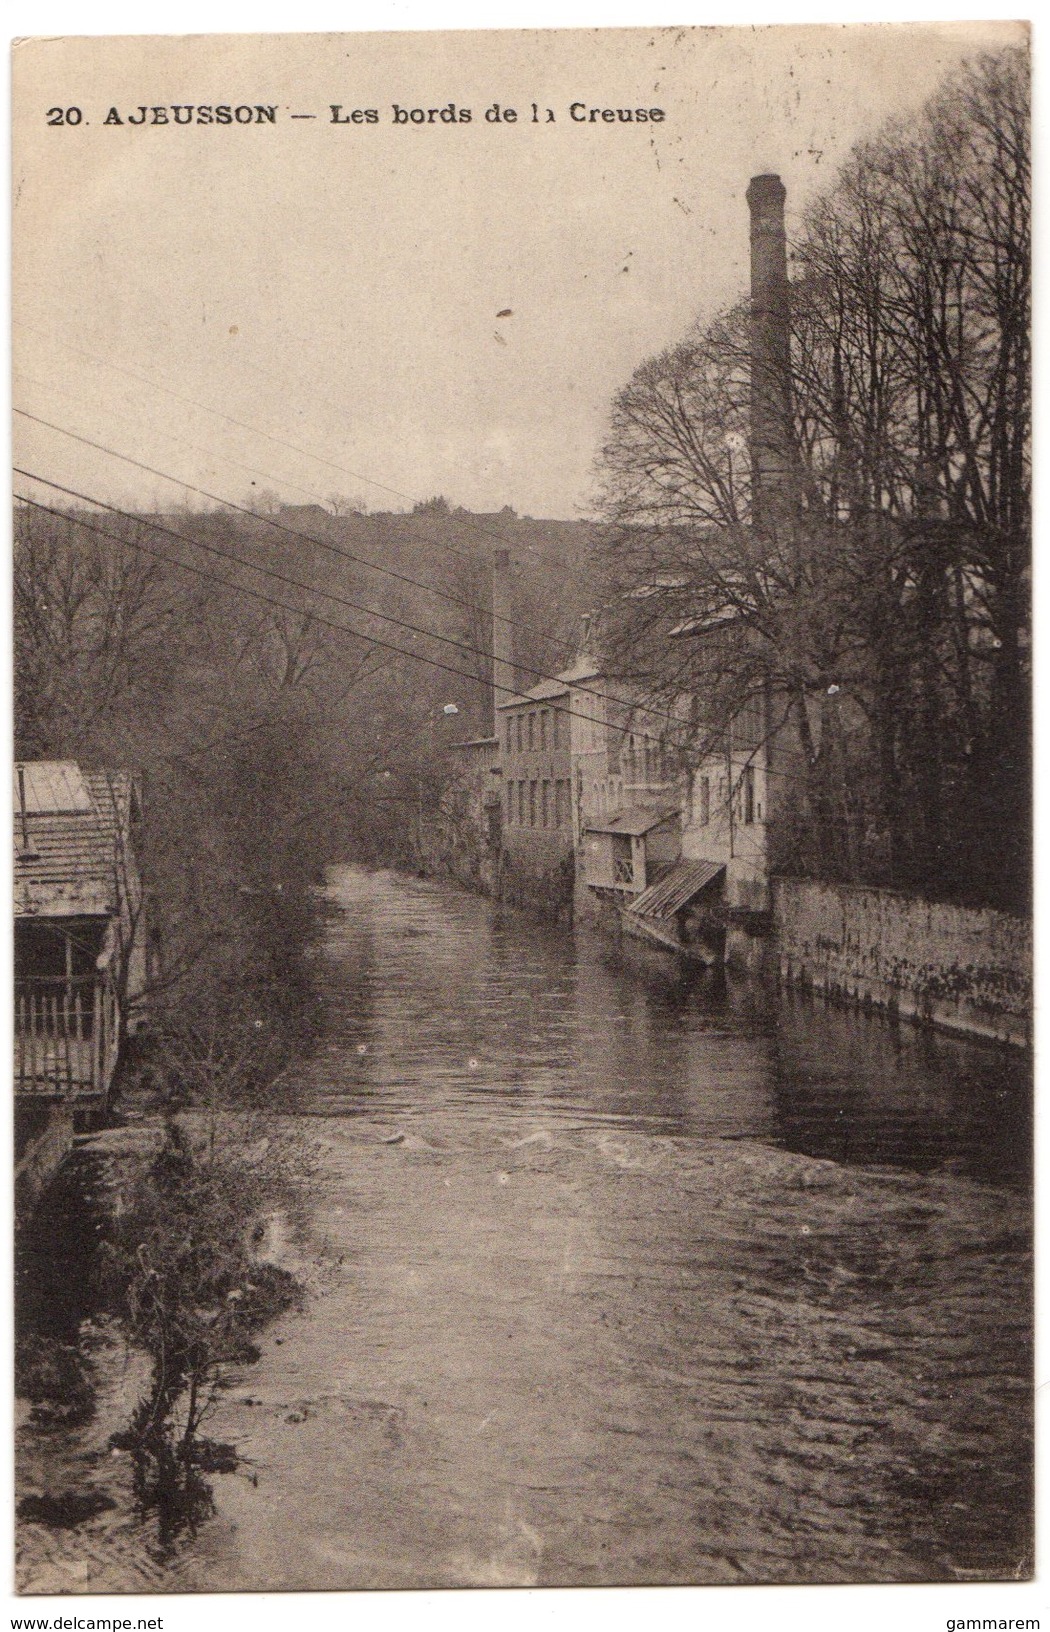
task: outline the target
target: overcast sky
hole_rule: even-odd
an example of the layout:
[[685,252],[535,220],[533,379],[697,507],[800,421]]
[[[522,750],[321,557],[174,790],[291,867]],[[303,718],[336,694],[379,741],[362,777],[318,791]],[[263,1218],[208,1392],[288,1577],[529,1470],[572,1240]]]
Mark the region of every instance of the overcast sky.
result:
[[[473,509],[568,517],[588,511],[594,461],[612,395],[643,359],[678,339],[692,321],[747,290],[747,179],[759,170],[778,170],[788,187],[789,221],[831,178],[852,145],[894,115],[909,116],[963,58],[1018,36],[1007,24],[843,28],[155,38],[29,41],[15,48],[15,405],[188,482],[234,500],[267,486],[298,502],[339,494],[394,509],[436,492]],[[136,506],[186,503],[187,490],[18,419],[15,462],[90,495]],[[140,105],[277,105],[275,126],[130,125]],[[662,123],[572,122],[571,105],[664,109]],[[440,108],[471,108],[471,123],[394,126],[391,108]],[[331,124],[330,104],[379,111],[378,124]],[[487,123],[482,115],[496,101],[519,111],[516,125]],[[47,125],[50,108],[82,110],[79,127]],[[555,109],[555,123],[531,123],[532,102]],[[126,122],[104,125],[110,107]]]

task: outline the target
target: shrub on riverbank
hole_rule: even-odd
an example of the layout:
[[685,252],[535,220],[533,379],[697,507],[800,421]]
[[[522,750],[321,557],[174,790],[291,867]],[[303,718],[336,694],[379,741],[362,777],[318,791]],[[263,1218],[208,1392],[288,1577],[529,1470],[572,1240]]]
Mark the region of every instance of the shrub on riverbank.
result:
[[211,1511],[211,1490],[204,1473],[231,1470],[238,1464],[235,1449],[210,1442],[200,1431],[230,1370],[258,1358],[252,1338],[275,1317],[301,1302],[301,1288],[289,1272],[260,1258],[258,1249],[267,1215],[282,1204],[293,1204],[300,1176],[296,1152],[259,1126],[228,1114],[168,1119],[159,1151],[124,1182],[117,1216],[104,1250],[112,1309],[133,1345],[147,1353],[151,1364],[150,1384],[126,1431],[114,1437],[114,1446],[129,1450],[134,1458],[136,1494],[143,1511],[155,1511],[162,1547]]

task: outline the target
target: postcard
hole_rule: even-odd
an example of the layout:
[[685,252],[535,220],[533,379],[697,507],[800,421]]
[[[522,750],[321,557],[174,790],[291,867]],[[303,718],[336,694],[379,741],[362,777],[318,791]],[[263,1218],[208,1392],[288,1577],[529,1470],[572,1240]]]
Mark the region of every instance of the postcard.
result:
[[27,1595],[279,1593],[397,1589],[1021,1583],[1032,1577],[1031,445],[1029,59],[1025,24],[991,23],[29,38],[13,46],[14,775],[17,1591]]

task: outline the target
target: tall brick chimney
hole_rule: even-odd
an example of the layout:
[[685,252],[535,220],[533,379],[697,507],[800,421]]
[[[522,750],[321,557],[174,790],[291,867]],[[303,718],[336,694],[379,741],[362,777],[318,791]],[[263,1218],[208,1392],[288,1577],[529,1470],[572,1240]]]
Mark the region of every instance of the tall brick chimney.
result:
[[493,734],[498,734],[499,716],[496,712],[496,706],[516,694],[513,642],[513,629],[511,621],[510,555],[507,549],[497,548],[493,551],[491,576],[492,640],[493,665],[492,670]]
[[789,498],[791,467],[791,404],[789,296],[784,208],[786,191],[778,175],[762,174],[751,179],[746,196],[750,211],[751,305],[751,376],[750,425],[753,525],[758,529],[775,527],[778,511],[785,509]]

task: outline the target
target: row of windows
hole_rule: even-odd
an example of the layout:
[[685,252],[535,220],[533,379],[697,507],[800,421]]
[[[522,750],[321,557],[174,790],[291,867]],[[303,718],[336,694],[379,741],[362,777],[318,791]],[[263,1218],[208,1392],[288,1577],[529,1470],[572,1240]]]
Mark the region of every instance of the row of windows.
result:
[[568,779],[533,779],[507,783],[507,823],[512,826],[534,828],[568,828],[571,822],[570,785]]
[[603,818],[620,809],[623,803],[623,779],[609,778],[600,782],[595,780],[592,784],[592,805],[588,815],[597,815]]
[[[508,825],[523,828],[563,829],[571,825],[570,783],[568,779],[520,779],[506,783],[506,820]],[[745,766],[735,780],[733,791],[733,814],[736,820],[746,827],[762,821],[762,807],[756,796],[755,767]],[[623,800],[623,783],[616,778],[592,784],[592,813],[604,816],[621,807]],[[693,821],[700,826],[708,826],[712,816],[712,780],[708,775],[696,778],[693,791]],[[729,797],[729,782],[725,776],[718,778],[716,793],[718,806],[724,809]]]
[[[557,706],[537,707],[506,715],[504,723],[504,749],[507,754],[564,749],[570,746],[570,713],[566,703]],[[626,780],[630,782],[669,781],[675,773],[674,752],[661,739],[641,733],[619,731],[614,734]],[[745,748],[758,746],[764,739],[764,699],[760,696],[748,700],[734,718],[731,735],[736,746]],[[583,751],[606,746],[606,727],[597,717],[581,716],[580,746]]]
[[[745,766],[735,786],[734,815],[743,825],[751,825],[762,820],[761,804],[755,798],[755,774],[753,766]],[[711,819],[711,779],[707,776],[697,778],[694,791],[694,821],[701,826],[708,825]],[[729,792],[727,777],[721,777],[718,782],[717,794],[720,805],[725,806]]]
[[674,763],[671,755],[664,745],[654,739],[632,737],[628,745],[620,749],[620,763],[625,779],[631,784],[662,783],[671,780],[674,774]]
[[[504,749],[507,754],[564,749],[570,746],[570,713],[566,705],[528,709],[506,717],[504,723]],[[659,739],[639,733],[617,732],[612,740],[618,743],[620,756],[628,782],[667,781],[675,772],[669,750]],[[600,718],[582,715],[580,722],[580,747],[582,751],[606,747],[606,728]]]
[[543,707],[521,712],[506,718],[504,732],[504,746],[507,754],[561,749],[569,747],[569,716],[563,708],[549,708]]

